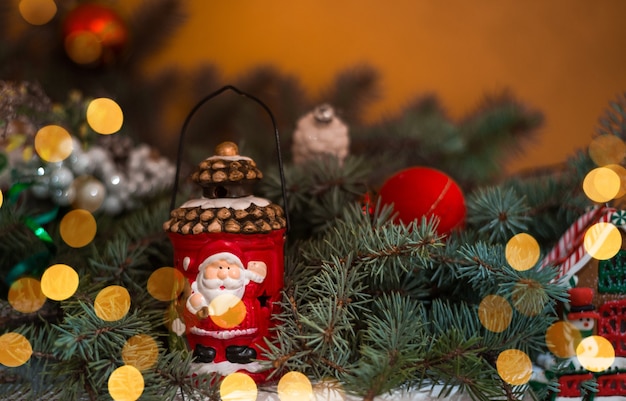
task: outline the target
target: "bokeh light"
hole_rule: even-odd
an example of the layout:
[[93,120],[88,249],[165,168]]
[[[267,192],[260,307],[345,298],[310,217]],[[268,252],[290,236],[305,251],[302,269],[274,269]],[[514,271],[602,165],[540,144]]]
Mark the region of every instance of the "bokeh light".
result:
[[57,125],[48,125],[41,128],[36,135],[34,141],[35,150],[41,159],[48,162],[59,162],[64,160],[69,157],[73,150],[73,144],[72,137],[66,129]]
[[588,149],[589,155],[593,162],[598,166],[605,166],[609,164],[620,164],[626,155],[626,145],[622,139],[614,135],[602,135],[594,138],[591,142]]
[[96,34],[88,31],[77,31],[67,35],[65,39],[64,45],[66,53],[71,60],[80,65],[87,65],[94,64],[101,59],[103,52],[103,47],[100,40]]
[[587,253],[592,257],[599,260],[608,260],[615,256],[619,251],[621,249],[622,241],[621,233],[617,227],[611,223],[605,222],[600,222],[591,226],[585,233],[583,245]]
[[486,295],[479,305],[478,311],[479,319],[484,327],[490,331],[498,333],[504,331],[509,325],[512,319],[512,307],[506,299],[497,295]]
[[109,98],[98,98],[91,101],[88,106],[86,114],[87,122],[94,131],[100,134],[107,135],[115,133],[122,127],[123,121],[123,113],[121,107],[113,100]]
[[17,367],[26,363],[30,358],[33,351],[30,342],[22,335],[18,333],[10,332],[0,336],[0,364],[1,364],[7,367]]
[[82,209],[76,209],[70,211],[63,216],[59,226],[60,236],[68,246],[75,248],[80,248],[89,244],[95,237],[97,230],[97,224],[95,219],[89,211]]
[[255,401],[257,398],[258,389],[256,384],[250,376],[240,372],[235,372],[226,376],[220,385],[220,396],[223,401]]
[[124,318],[130,309],[131,301],[128,291],[123,287],[115,285],[111,285],[101,290],[96,297],[94,304],[94,309],[97,316],[101,319],[107,321],[116,321]]
[[230,329],[239,325],[246,318],[246,307],[240,298],[232,294],[222,294],[214,298],[209,305],[209,315],[212,321],[221,328]]
[[303,374],[295,371],[286,373],[279,381],[277,387],[277,391],[280,401],[306,401],[312,399],[313,395],[313,391],[311,381]]
[[511,238],[506,245],[505,253],[507,261],[515,270],[522,271],[532,268],[538,262],[540,255],[540,248],[538,242],[531,235],[524,233],[519,233]]
[[496,362],[496,368],[501,378],[506,382],[512,385],[522,385],[528,382],[532,374],[532,363],[530,357],[523,351],[515,349],[511,349],[501,352],[499,355]]
[[108,388],[110,396],[116,401],[135,401],[140,397],[144,390],[145,384],[142,374],[138,369],[130,365],[124,365],[114,370],[111,374],[108,381]]
[[57,301],[63,301],[75,294],[79,284],[79,274],[71,267],[64,264],[55,264],[46,269],[41,278],[41,290],[44,295],[50,299]]
[[3,193],[1,189],[0,190],[0,207],[2,207],[4,198],[3,195]]
[[122,349],[122,359],[126,365],[131,365],[142,371],[152,367],[157,363],[159,350],[156,340],[151,336],[143,334],[138,334],[128,339]]
[[46,301],[46,296],[42,293],[41,284],[39,280],[29,277],[23,277],[13,282],[10,287],[8,293],[8,303],[16,310],[23,313],[32,313],[37,311],[42,308]]
[[621,180],[618,174],[612,169],[605,167],[599,167],[590,171],[585,177],[583,183],[583,190],[588,198],[595,202],[602,203],[608,202],[616,197],[620,190],[621,186]]
[[21,0],[19,4],[19,12],[25,21],[33,25],[44,25],[53,19],[57,12],[57,7],[54,0]]
[[576,355],[576,348],[583,338],[580,332],[574,325],[567,321],[558,321],[553,324],[547,329],[545,339],[546,344],[550,352],[557,357],[562,358],[569,358]]
[[620,179],[620,188],[614,198],[618,199],[626,195],[626,168],[620,165],[616,164],[611,164],[604,166],[609,169],[610,169],[616,173]]
[[576,348],[576,355],[582,367],[592,372],[601,372],[606,370],[612,365],[615,360],[615,351],[610,341],[603,337],[595,335],[593,335],[583,339]]
[[160,301],[171,301],[177,298],[183,290],[185,286],[185,278],[181,272],[171,267],[163,267],[154,271],[150,276],[147,283],[147,289],[150,295]]

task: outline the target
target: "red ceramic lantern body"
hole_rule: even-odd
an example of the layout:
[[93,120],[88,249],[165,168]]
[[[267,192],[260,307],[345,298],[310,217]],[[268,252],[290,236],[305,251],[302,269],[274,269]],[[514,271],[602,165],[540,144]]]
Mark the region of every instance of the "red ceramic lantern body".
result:
[[286,221],[281,207],[261,198],[251,195],[249,183],[263,176],[251,159],[236,155],[232,156],[218,154],[202,162],[192,178],[204,188],[202,198],[190,200],[171,212],[171,218],[163,225],[173,245],[175,267],[186,277],[188,288],[177,303],[178,318],[184,325],[187,342],[194,355],[194,370],[199,373],[216,372],[225,375],[237,371],[244,371],[257,381],[263,381],[268,374],[257,360],[263,358],[261,347],[266,347],[265,340],[272,339],[272,328],[276,323],[273,317],[280,312],[278,304],[283,286]]
[[[202,347],[211,347],[216,351],[211,363],[214,367],[204,367],[208,371],[216,371],[226,374],[230,371],[246,370],[258,381],[263,380],[266,375],[257,371],[259,365],[241,366],[236,365],[248,365],[240,360],[227,360],[227,348],[232,347],[250,347],[256,351],[256,359],[262,357],[258,345],[264,345],[264,338],[272,339],[270,329],[276,323],[271,317],[280,312],[278,304],[283,286],[284,262],[284,229],[265,234],[251,234],[207,233],[192,236],[173,233],[167,233],[174,247],[174,267],[183,273],[191,288],[197,288],[196,281],[200,275],[199,266],[211,256],[225,252],[236,255],[244,267],[256,262],[263,262],[267,267],[267,274],[261,283],[250,281],[246,286],[240,305],[235,305],[229,313],[234,316],[201,318],[185,305],[183,317],[186,327],[187,340],[190,348],[194,352]],[[245,306],[244,317],[238,322],[241,312],[235,309]]]

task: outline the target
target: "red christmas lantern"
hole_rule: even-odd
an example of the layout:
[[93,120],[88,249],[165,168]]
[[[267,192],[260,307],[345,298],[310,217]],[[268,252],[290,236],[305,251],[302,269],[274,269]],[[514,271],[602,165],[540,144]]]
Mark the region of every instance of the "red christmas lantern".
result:
[[[188,344],[195,357],[195,369],[199,372],[217,372],[225,375],[235,371],[244,371],[257,381],[263,381],[269,372],[264,372],[256,359],[262,359],[260,348],[265,345],[265,339],[271,339],[271,328],[276,324],[273,318],[279,311],[278,306],[283,285],[284,263],[284,244],[288,223],[287,216],[279,205],[253,195],[252,184],[263,176],[252,159],[238,154],[237,146],[230,141],[217,146],[215,154],[200,163],[197,171],[192,174],[192,180],[203,188],[201,198],[188,200],[171,212],[171,218],[163,225],[173,245],[175,268],[183,273],[189,286],[178,303],[179,318],[184,324]],[[237,90],[231,87],[226,87],[205,99],[209,99],[227,89]]]

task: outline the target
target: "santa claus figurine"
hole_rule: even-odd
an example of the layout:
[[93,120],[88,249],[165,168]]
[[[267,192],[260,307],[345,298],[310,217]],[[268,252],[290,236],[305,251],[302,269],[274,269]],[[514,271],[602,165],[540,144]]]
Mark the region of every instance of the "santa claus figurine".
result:
[[259,333],[258,311],[260,307],[258,290],[267,273],[267,265],[261,261],[250,261],[246,269],[237,256],[229,252],[222,252],[210,256],[200,264],[197,279],[191,286],[192,292],[186,303],[187,310],[198,317],[189,329],[192,334],[209,337],[219,340],[210,347],[197,343],[194,352],[197,362],[205,363],[227,361],[232,363],[247,364],[257,357],[256,349],[248,346]]
[[174,252],[174,267],[184,275],[188,288],[175,303],[177,317],[173,319],[171,329],[180,337],[185,336],[189,349],[194,355],[194,372],[201,373],[217,372],[225,375],[237,371],[245,371],[258,382],[264,381],[270,373],[267,365],[258,361],[265,359],[261,349],[274,339],[275,317],[280,313],[284,268],[284,244],[286,232],[286,216],[280,206],[252,193],[253,184],[263,176],[252,159],[239,155],[237,146],[229,142],[218,145],[215,155],[203,160],[191,178],[202,187],[202,197],[188,200],[172,211],[164,227],[172,243]]

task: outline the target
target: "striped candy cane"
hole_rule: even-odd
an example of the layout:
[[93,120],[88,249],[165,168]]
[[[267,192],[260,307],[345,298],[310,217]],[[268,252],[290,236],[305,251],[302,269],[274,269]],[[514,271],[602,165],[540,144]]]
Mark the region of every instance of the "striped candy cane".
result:
[[595,206],[573,223],[543,260],[541,266],[545,267],[549,265],[556,266],[559,271],[556,280],[568,280],[574,275],[591,260],[591,256],[587,253],[583,246],[584,236],[588,228],[594,224],[601,222],[609,222],[616,209],[603,206]]

